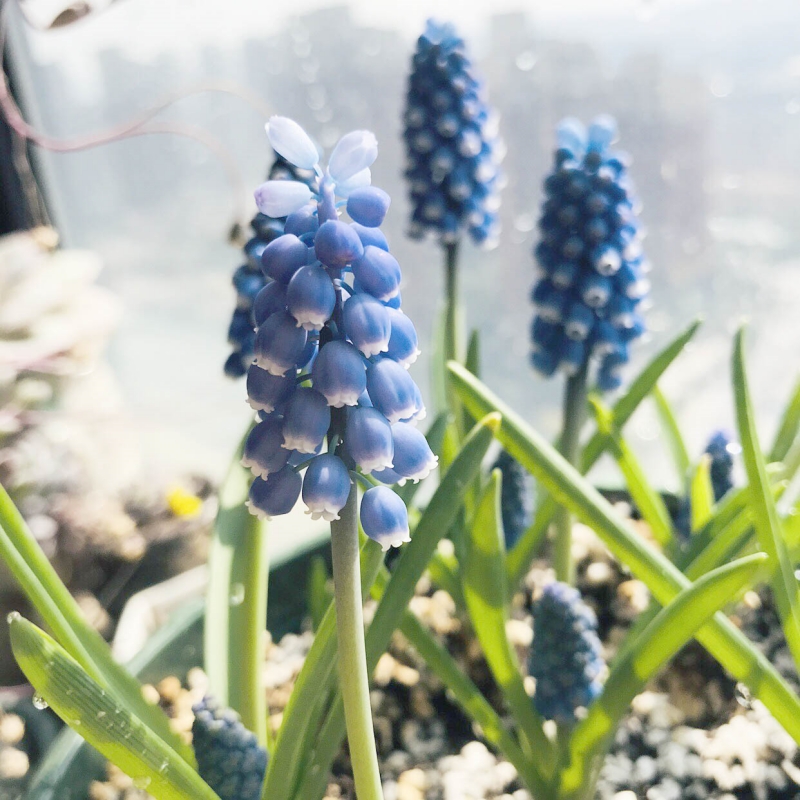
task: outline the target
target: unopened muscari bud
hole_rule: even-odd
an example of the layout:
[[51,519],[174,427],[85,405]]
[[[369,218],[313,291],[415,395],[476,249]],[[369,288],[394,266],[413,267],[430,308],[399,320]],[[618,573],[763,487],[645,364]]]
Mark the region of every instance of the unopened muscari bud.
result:
[[366,535],[378,543],[385,552],[391,547],[399,547],[402,543],[410,541],[407,511],[402,499],[393,491],[386,486],[372,487],[364,493],[361,504],[360,515],[361,524]]
[[276,281],[271,281],[265,285],[255,297],[253,305],[253,319],[257,327],[263,324],[270,315],[286,309],[286,286]]
[[289,458],[291,451],[284,447],[283,419],[278,418],[271,418],[260,422],[252,429],[246,440],[241,464],[248,468],[258,477],[266,477],[271,473],[276,472],[285,466]]
[[531,475],[506,451],[502,450],[492,468],[501,470],[502,477],[501,500],[501,510],[505,543],[508,549],[512,548],[532,522],[533,513],[533,481]]
[[253,364],[247,371],[247,387],[248,403],[254,410],[263,411],[269,413],[282,410],[296,389],[296,383],[293,377],[276,376]]
[[637,206],[627,174],[627,159],[609,148],[617,132],[612,119],[605,116],[594,121],[588,132],[578,120],[566,119],[558,127],[554,169],[544,182],[546,196],[539,225],[542,238],[533,251],[542,274],[532,292],[537,318],[558,330],[556,335],[534,325],[532,365],[547,377],[559,369],[572,376],[592,358],[598,361],[597,386],[606,392],[621,385],[621,367],[628,361],[627,344],[644,333],[643,321],[636,311],[648,290],[640,243],[642,237],[636,212]]
[[326,400],[321,394],[312,388],[300,387],[296,391],[287,405],[283,425],[284,447],[288,450],[296,450],[300,453],[314,453],[322,444],[331,422],[331,412]]
[[374,408],[358,406],[349,412],[347,422],[346,443],[348,451],[359,467],[366,473],[391,467],[393,462],[394,448],[391,426],[385,416]]
[[261,368],[276,376],[284,375],[296,366],[307,344],[307,333],[305,329],[298,327],[295,319],[287,311],[281,311],[271,315],[257,331],[255,343],[255,363]]
[[316,256],[326,267],[340,269],[345,267],[363,254],[364,248],[358,235],[351,226],[338,220],[328,220],[321,225],[315,236],[315,250]]
[[742,449],[728,430],[717,430],[710,439],[704,451],[711,457],[710,470],[710,476],[716,502],[719,501],[734,485],[733,477],[734,457]]
[[417,335],[414,325],[408,317],[397,309],[387,308],[390,324],[390,336],[386,352],[386,356],[396,361],[406,368],[415,362],[420,353]]
[[263,519],[267,519],[289,513],[294,506],[300,494],[303,478],[288,465],[265,478],[257,477],[252,483],[246,504],[251,513]]
[[336,298],[334,287],[329,275],[321,266],[315,265],[301,267],[292,277],[287,288],[286,299],[288,311],[296,320],[298,325],[309,331],[319,331],[330,317],[335,306]]
[[193,707],[192,742],[200,776],[222,800],[259,800],[268,759],[267,752],[259,745],[255,735],[246,729],[235,712],[229,709],[223,709],[212,697],[206,697]]
[[534,636],[529,662],[529,672],[536,680],[536,689],[533,702],[537,710],[543,717],[566,725],[575,721],[577,708],[588,707],[601,693],[603,674],[605,670],[601,644],[597,634],[597,622],[595,614],[582,600],[577,590],[564,583],[555,582],[546,586],[534,606]]
[[328,343],[321,348],[312,368],[312,376],[315,389],[323,395],[331,407],[339,408],[348,405],[355,405],[366,388],[366,375],[364,362],[358,350],[351,343],[335,340]]
[[371,228],[377,228],[382,224],[390,204],[390,197],[386,192],[376,187],[369,186],[356,190],[349,195],[346,208],[349,215],[358,224]]
[[269,277],[284,284],[288,284],[295,272],[309,262],[309,250],[306,244],[297,237],[291,234],[285,234],[269,244],[262,255],[262,262],[264,273]]
[[411,418],[420,410],[416,395],[414,382],[404,368],[396,362],[387,358],[382,358],[370,365],[367,371],[367,389],[374,406],[392,423]]
[[416,482],[427,477],[438,464],[438,459],[433,453],[424,435],[416,428],[408,423],[398,422],[391,426],[394,449],[392,469],[402,477]]
[[362,255],[352,263],[353,273],[361,288],[377,299],[385,302],[396,296],[399,290],[401,275],[398,262],[391,254],[378,247],[369,245],[364,248]]

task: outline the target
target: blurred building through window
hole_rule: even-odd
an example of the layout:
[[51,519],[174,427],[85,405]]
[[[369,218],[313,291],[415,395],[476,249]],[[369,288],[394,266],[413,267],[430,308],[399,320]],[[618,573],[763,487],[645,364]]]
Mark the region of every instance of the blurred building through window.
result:
[[[652,264],[651,341],[639,348],[631,373],[699,312],[707,318],[703,333],[663,382],[698,453],[711,429],[733,419],[729,375],[730,337],[743,314],[751,318],[750,361],[757,404],[768,435],[796,374],[800,293],[800,51],[797,38],[800,8],[794,0],[665,0],[657,2],[566,0],[561,3],[433,3],[432,13],[454,21],[470,39],[508,146],[500,248],[488,253],[463,246],[463,288],[469,323],[482,331],[484,379],[548,435],[557,430],[560,382],[539,380],[528,367],[529,294],[543,174],[550,168],[554,126],[566,114],[587,118],[607,111],[617,117],[643,207],[647,252]],[[372,181],[393,195],[387,230],[405,275],[404,302],[428,343],[440,288],[440,256],[436,246],[405,240],[406,208],[400,129],[406,77],[415,38],[423,27],[428,3],[401,4],[404,12],[362,0],[343,5],[185,2],[126,1],[59,32],[28,32],[36,115],[47,132],[63,137],[117,125],[172,91],[210,81],[231,81],[258,94],[271,111],[295,118],[326,147],[353,127],[374,129],[381,148]],[[187,138],[153,134],[78,153],[48,156],[63,231],[69,244],[95,248],[105,260],[104,282],[124,300],[125,317],[111,352],[132,424],[141,431],[145,465],[202,470],[218,478],[247,418],[243,387],[222,377],[226,326],[234,299],[229,279],[241,256],[225,242],[235,204],[223,168],[206,146]],[[250,188],[262,181],[270,162],[261,113],[236,97],[208,93],[187,97],[158,118],[205,130],[224,144]],[[634,422],[631,439],[658,471],[663,461],[654,417],[644,412]],[[413,369],[425,392],[428,367],[425,357]]]

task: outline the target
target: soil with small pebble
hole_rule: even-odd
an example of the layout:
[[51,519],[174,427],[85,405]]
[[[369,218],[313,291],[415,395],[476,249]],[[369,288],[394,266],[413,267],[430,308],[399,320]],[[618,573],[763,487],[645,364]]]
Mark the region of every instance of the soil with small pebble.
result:
[[[606,758],[598,784],[597,800],[800,800],[800,754],[796,745],[759,701],[751,700],[697,644],[688,645],[654,684],[636,698]],[[511,765],[481,743],[470,722],[450,700],[444,688],[398,632],[377,666],[372,693],[376,735],[386,800],[531,800]],[[576,526],[574,541],[579,587],[586,601],[596,609],[607,658],[613,656],[629,627],[650,602],[646,587],[623,570],[587,528]],[[503,705],[474,637],[449,596],[422,580],[410,608],[449,650],[463,669],[499,710]],[[797,690],[800,685],[768,592],[749,592],[734,618]],[[276,730],[314,634],[291,634],[268,646],[265,671],[272,725]],[[507,632],[525,664],[532,637],[532,603],[545,584],[554,578],[546,562],[535,563],[514,600]],[[188,738],[192,720],[191,705],[206,691],[206,680],[200,669],[191,671],[186,687],[171,677],[146,691],[173,716],[175,727]],[[89,800],[143,800],[148,795],[111,766],[108,781],[91,784]],[[354,796],[349,760],[344,749],[335,763],[325,800],[351,800]]]

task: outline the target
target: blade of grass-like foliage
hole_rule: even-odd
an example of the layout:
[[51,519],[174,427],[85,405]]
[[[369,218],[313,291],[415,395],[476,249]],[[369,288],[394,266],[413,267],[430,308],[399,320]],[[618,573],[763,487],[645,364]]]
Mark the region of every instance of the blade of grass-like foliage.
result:
[[321,555],[315,555],[310,562],[307,590],[307,603],[312,625],[312,629],[316,632],[329,606],[333,596],[328,583],[329,576],[325,560]]
[[442,682],[467,715],[480,727],[482,736],[499,750],[517,770],[521,779],[535,795],[544,797],[547,786],[531,761],[525,756],[516,739],[505,727],[500,717],[473,682],[467,676],[453,658],[434,638],[416,617],[411,612],[405,611],[401,623],[400,630],[416,650],[427,666]]
[[638,460],[614,423],[613,412],[595,395],[588,399],[594,412],[598,428],[607,438],[607,450],[616,461],[624,477],[633,501],[643,518],[647,522],[656,541],[664,548],[672,541],[672,526],[669,513],[661,497],[648,482],[646,475]]
[[37,692],[67,724],[133,779],[136,786],[147,791],[158,800],[218,800],[217,796],[190,766],[133,714],[127,704],[112,690],[94,681],[65,650],[36,626],[13,613],[9,621],[12,650],[19,665]]
[[570,764],[562,774],[560,797],[583,796],[592,777],[591,766],[605,750],[634,697],[641,692],[647,683],[694,635],[716,612],[735,598],[739,591],[754,580],[757,571],[767,558],[762,554],[755,554],[712,571],[680,592],[655,618],[639,636],[624,658],[616,662],[605,685],[602,695],[591,706],[585,719],[581,721],[571,737],[570,746],[571,755]]
[[251,472],[239,463],[251,424],[235,454],[219,493],[219,508],[213,531],[209,559],[209,584],[206,597],[204,657],[211,692],[220,703],[238,712],[244,725],[255,733],[260,743],[266,743],[267,724],[266,693],[263,683],[263,659],[266,624],[268,574],[267,523],[250,514],[245,505],[252,479]]
[[[454,383],[466,407],[474,414],[500,412],[502,420],[497,436],[501,444],[561,503],[569,507],[574,514],[595,531],[612,553],[646,584],[657,602],[663,606],[689,585],[688,579],[664,556],[632,533],[602,496],[543,439],[487,388],[459,365],[451,362],[450,369]],[[735,678],[748,686],[755,697],[761,700],[795,740],[800,742],[800,700],[770,663],[723,614],[719,614],[701,628],[696,637]]]
[[540,774],[550,777],[555,761],[555,754],[551,743],[544,734],[543,723],[525,689],[516,652],[507,637],[508,603],[500,497],[502,474],[498,469],[493,471],[488,484],[479,500],[467,542],[465,563],[463,568],[464,594],[470,619],[493,677],[498,685],[527,745],[529,757]]
[[733,382],[738,428],[742,446],[742,455],[751,489],[750,499],[753,509],[755,526],[760,546],[769,557],[771,570],[773,574],[772,587],[787,643],[797,665],[800,665],[800,593],[792,564],[783,539],[780,521],[768,479],[765,461],[760,447],[748,385],[744,357],[744,332],[742,328],[736,334],[733,356]]
[[710,473],[711,460],[709,454],[703,454],[692,476],[690,487],[691,511],[691,531],[694,533],[701,530],[712,517],[714,504],[714,493]]
[[60,579],[4,488],[0,484],[0,555],[34,607],[68,653],[99,683],[109,685],[123,698],[134,713],[188,762],[194,763],[193,751],[172,731],[167,715],[158,707],[147,703],[141,691],[141,684],[125,668],[114,661],[109,647],[97,631],[88,624],[80,608]]
[[[308,757],[308,747],[314,745],[314,737],[324,709],[320,699],[324,699],[336,681],[335,671],[337,648],[335,607],[331,601],[317,629],[313,642],[292,690],[268,765],[262,793],[264,800],[293,797],[293,790],[300,777],[301,767]],[[365,540],[361,549],[362,596],[366,598],[383,562],[383,553],[379,545],[371,540]]]
[[[366,636],[367,667],[372,672],[398,626],[411,599],[417,582],[424,572],[440,540],[452,526],[461,508],[465,493],[478,472],[500,422],[499,415],[492,413],[480,420],[466,438],[459,454],[448,469],[421,518],[409,544],[405,546],[382,596]],[[317,747],[312,763],[307,766],[301,782],[294,794],[276,796],[307,800],[322,797],[330,768],[344,738],[345,726],[341,696],[338,695],[316,740]],[[271,800],[265,793],[264,800]]]
[[783,461],[796,439],[800,425],[800,377],[794,388],[788,404],[785,409],[767,459],[772,462]]
[[651,393],[654,400],[661,424],[663,434],[666,438],[675,466],[679,486],[683,486],[691,466],[691,461],[675,415],[671,405],[657,384],[655,385]]
[[[622,429],[644,398],[648,396],[663,374],[695,334],[701,323],[699,318],[677,337],[648,364],[631,384],[627,392],[613,407],[614,418],[618,429]],[[533,523],[524,533],[507,557],[509,581],[512,586],[517,585],[524,575],[557,510],[558,506],[552,497],[545,496],[539,504]],[[590,439],[584,448],[579,469],[582,474],[587,473],[606,449],[609,439],[598,430]]]

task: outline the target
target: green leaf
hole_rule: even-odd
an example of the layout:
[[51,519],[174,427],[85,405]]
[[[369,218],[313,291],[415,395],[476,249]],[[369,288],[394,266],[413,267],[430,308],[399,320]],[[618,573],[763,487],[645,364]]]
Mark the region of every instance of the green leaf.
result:
[[114,691],[94,681],[69,654],[44,632],[18,615],[10,615],[10,633],[12,649],[17,662],[36,691],[53,709],[57,715],[103,755],[133,779],[135,784],[159,800],[218,800],[217,796],[195,771],[131,712],[126,703]]
[[693,533],[701,530],[712,517],[715,500],[713,486],[711,482],[710,470],[711,460],[709,454],[703,454],[692,476],[690,487],[691,511],[691,529]]
[[624,477],[633,501],[643,518],[647,522],[656,541],[664,547],[672,541],[672,525],[669,513],[661,497],[652,487],[647,480],[644,470],[614,423],[613,412],[602,404],[601,400],[595,395],[589,398],[599,429],[607,438],[609,452],[616,461]]
[[[403,614],[413,596],[416,584],[424,572],[440,540],[452,526],[461,508],[466,491],[477,474],[500,421],[499,414],[488,414],[476,425],[466,438],[461,451],[443,477],[414,532],[411,542],[403,547],[398,561],[381,599],[366,635],[366,649],[368,668],[372,673],[378,660],[387,647],[392,634],[401,622]],[[316,740],[317,747],[312,764],[308,764],[300,785],[291,797],[306,800],[322,796],[330,767],[342,743],[345,732],[344,715],[341,696],[338,695]],[[290,797],[286,793],[273,796]],[[264,800],[270,800],[265,793]]]
[[[669,560],[630,531],[606,500],[538,434],[486,387],[458,364],[450,363],[452,378],[465,406],[475,415],[498,411],[503,416],[497,437],[506,450],[534,475],[556,501],[566,506],[582,521],[594,530],[612,553],[647,585],[656,601],[664,607],[690,582]],[[796,740],[800,742],[800,701],[770,663],[723,614],[718,614],[697,633],[698,639],[737,680],[746,684]]]
[[400,630],[416,650],[427,666],[442,682],[467,715],[480,727],[482,736],[502,753],[517,770],[518,774],[531,791],[543,797],[547,788],[538,772],[522,751],[517,741],[508,731],[499,715],[454,659],[434,638],[411,612],[407,611],[403,614]]
[[500,688],[527,744],[528,755],[539,774],[549,778],[555,761],[555,754],[551,743],[544,734],[543,723],[524,687],[519,663],[514,649],[507,637],[506,628],[508,617],[508,588],[506,582],[504,543],[500,502],[502,474],[498,469],[493,471],[488,484],[478,503],[467,542],[464,570],[464,594],[470,619],[494,679]]
[[477,377],[480,377],[480,333],[478,329],[473,329],[470,334],[467,350],[465,365],[468,370]]
[[209,584],[206,597],[204,660],[211,691],[220,703],[238,712],[244,725],[255,733],[262,744],[266,742],[267,730],[266,694],[263,684],[263,658],[266,629],[268,575],[267,524],[250,514],[246,506],[252,475],[240,462],[245,442],[253,425],[251,424],[237,449],[219,493],[219,508],[213,530],[209,558]]
[[[292,690],[268,765],[262,796],[266,800],[277,797],[291,797],[294,786],[300,778],[301,767],[308,756],[307,747],[314,744],[314,736],[323,711],[321,700],[335,684],[335,669],[337,657],[336,619],[334,605],[331,601],[316,631],[315,637]],[[366,539],[361,549],[362,596],[367,597],[371,586],[378,576],[384,557],[380,546],[372,540]]]
[[143,697],[139,681],[113,659],[110,649],[97,631],[88,624],[81,610],[57,574],[3,487],[0,484],[0,555],[32,604],[61,645],[98,683],[106,684],[117,692],[142,721],[190,763],[194,763],[194,753],[172,730],[168,719],[160,707],[148,704]]
[[798,378],[789,402],[785,409],[777,430],[773,444],[768,457],[770,462],[779,462],[784,460],[796,439],[800,425],[800,378]]
[[754,581],[757,571],[767,558],[762,554],[755,554],[710,572],[683,590],[661,611],[638,637],[624,657],[615,663],[601,695],[575,730],[570,743],[571,755],[570,764],[562,774],[561,797],[584,796],[587,781],[591,779],[591,766],[606,748],[633,699],[668,661],[672,658],[717,611],[733,600],[740,590]]
[[313,629],[316,633],[333,597],[329,584],[329,578],[326,560],[321,555],[316,555],[312,558],[309,568],[309,576],[307,588],[308,598],[307,602]]
[[[618,429],[622,429],[644,398],[648,396],[665,371],[681,352],[694,335],[701,324],[699,319],[694,322],[653,359],[631,384],[627,392],[613,407],[614,418]],[[539,503],[533,523],[525,532],[507,557],[510,585],[517,585],[529,568],[531,561],[557,510],[558,504],[550,497],[546,497]],[[588,472],[605,450],[608,444],[608,438],[599,430],[591,438],[585,447],[581,459],[580,472],[584,474]]]
[[760,447],[747,380],[744,358],[744,331],[740,328],[735,338],[732,368],[738,429],[742,445],[742,453],[751,489],[750,498],[753,509],[755,527],[760,546],[768,554],[773,577],[772,586],[786,639],[796,664],[800,665],[800,594],[792,563],[782,537],[781,526],[767,474],[765,461]]
[[678,479],[678,485],[682,487],[690,470],[691,462],[684,440],[671,405],[657,384],[651,391],[661,423],[663,434],[666,438],[672,455]]

